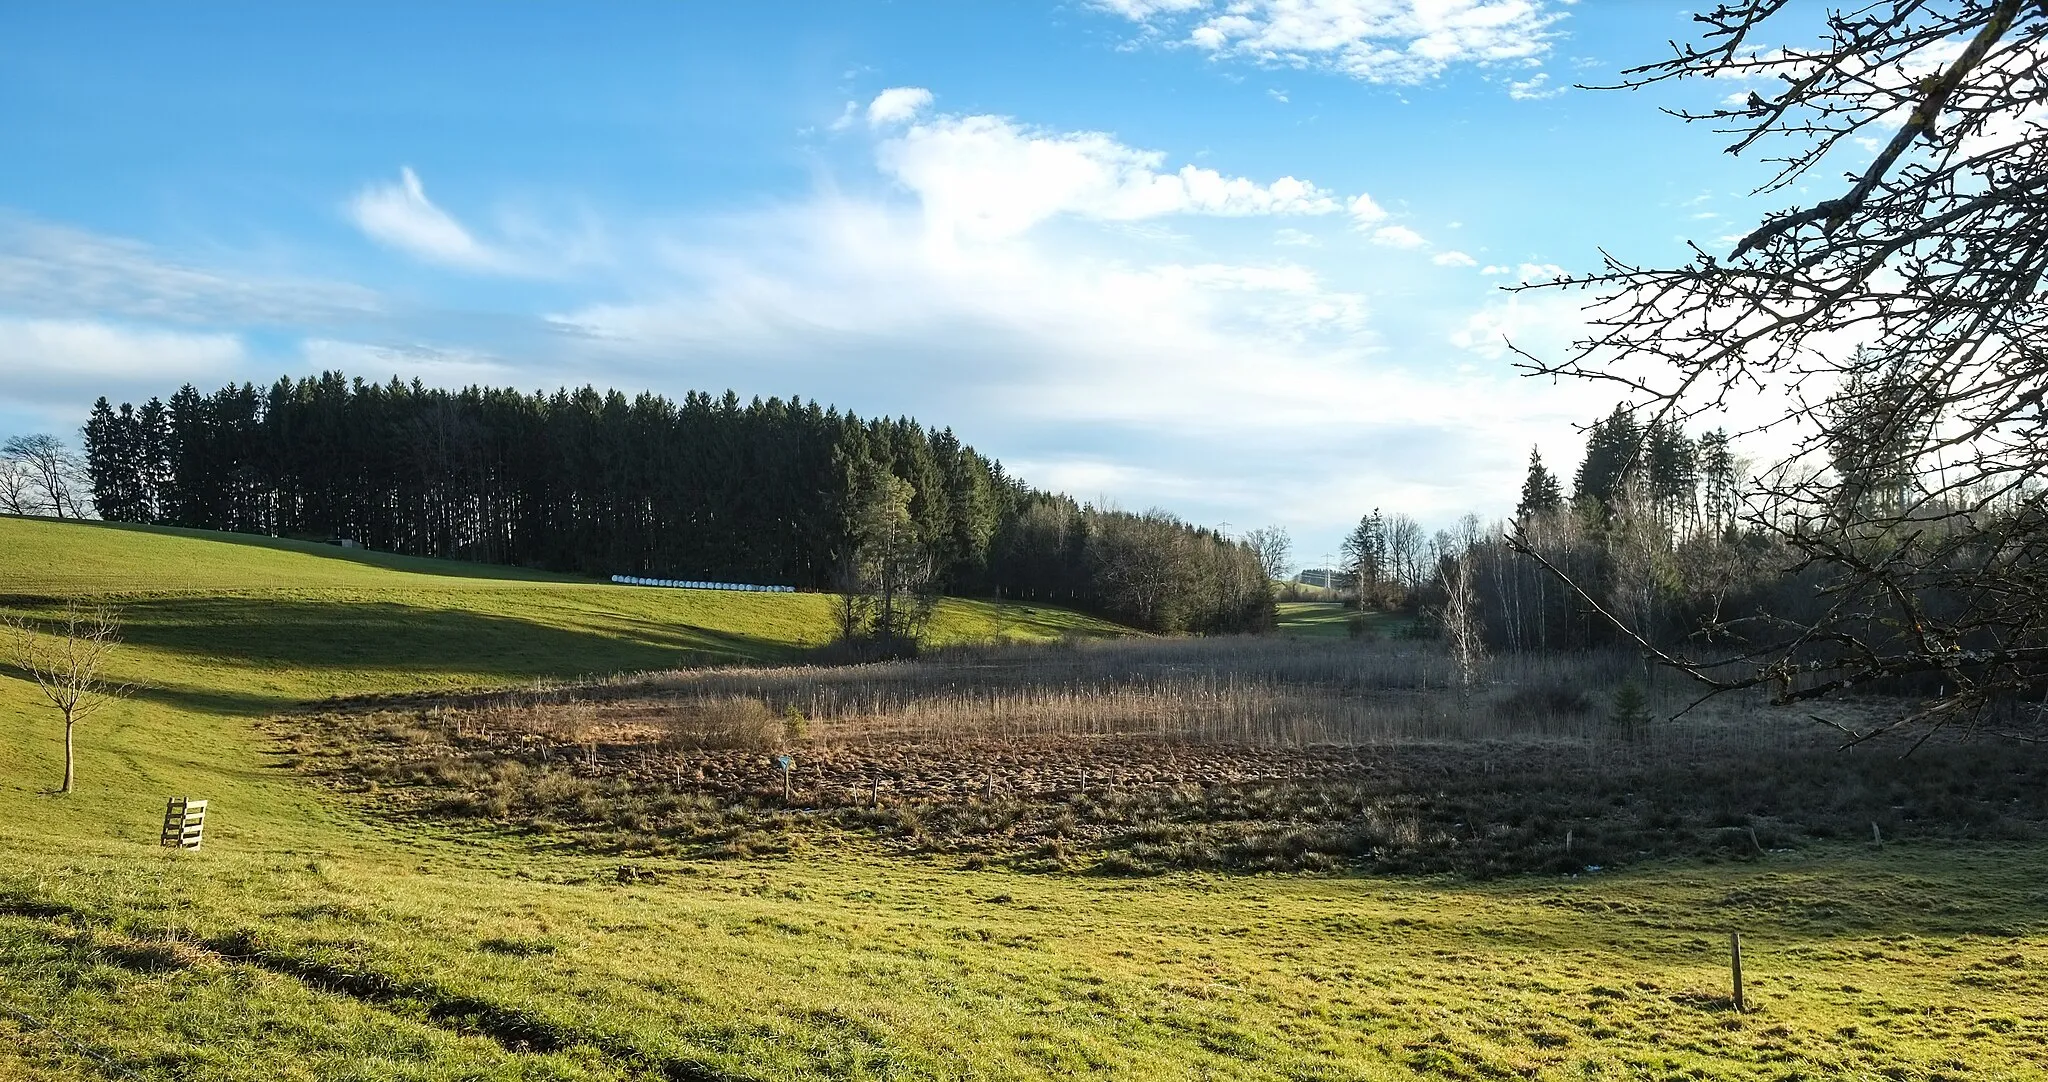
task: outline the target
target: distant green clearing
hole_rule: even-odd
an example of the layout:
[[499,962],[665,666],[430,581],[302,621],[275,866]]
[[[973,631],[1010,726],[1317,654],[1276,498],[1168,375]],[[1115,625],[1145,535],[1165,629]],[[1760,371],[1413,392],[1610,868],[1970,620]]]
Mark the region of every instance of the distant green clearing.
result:
[[[1283,602],[1277,604],[1277,626],[1280,633],[1308,637],[1346,637],[1350,635],[1350,619],[1356,612],[1340,602]],[[1366,626],[1373,634],[1383,638],[1396,636],[1413,621],[1403,613],[1375,611],[1366,615]]]
[[[115,597],[130,628],[120,675],[139,690],[83,732],[79,794],[50,798],[60,759],[53,724],[24,681],[0,674],[0,1079],[929,1079],[1744,1079],[2031,1079],[2048,1072],[2048,852],[2020,845],[1848,845],[1732,863],[1645,865],[1624,873],[1506,880],[1185,874],[1140,878],[971,870],[953,858],[884,857],[853,838],[797,837],[785,858],[714,861],[567,852],[501,831],[407,822],[381,814],[378,792],[327,792],[294,773],[256,723],[279,708],[328,697],[512,684],[705,660],[782,660],[829,634],[829,598],[629,588],[202,535],[0,519],[0,602],[11,612],[46,612],[70,595]],[[950,640],[1118,633],[1115,627],[1059,610],[948,601],[937,627]],[[205,851],[170,855],[153,844],[164,797],[176,793],[215,801]],[[1751,1014],[1727,1009],[1728,930],[1745,932]]]

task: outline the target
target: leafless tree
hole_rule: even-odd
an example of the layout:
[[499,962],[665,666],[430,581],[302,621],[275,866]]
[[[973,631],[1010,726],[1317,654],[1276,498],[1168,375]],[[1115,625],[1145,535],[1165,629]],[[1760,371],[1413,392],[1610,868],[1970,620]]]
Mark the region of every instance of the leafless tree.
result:
[[60,439],[47,433],[10,437],[0,446],[0,489],[0,509],[11,507],[10,514],[51,514],[59,518],[82,518],[80,495],[88,488],[83,463]]
[[1474,582],[1474,545],[1466,544],[1455,556],[1445,559],[1441,565],[1441,576],[1446,599],[1439,615],[1462,685],[1468,688],[1478,684],[1485,655],[1482,623],[1478,609],[1479,604]]
[[[1813,190],[1827,197],[1773,212],[1724,254],[1695,245],[1682,267],[1639,267],[1610,255],[1597,272],[1535,287],[1589,290],[1589,334],[1563,357],[1522,356],[1531,373],[1603,379],[1629,391],[1644,413],[1677,423],[1745,399],[1790,403],[1748,436],[1788,450],[1758,468],[1745,520],[1796,555],[1794,572],[1820,584],[1822,603],[1808,614],[1758,613],[1715,630],[1736,634],[1744,647],[1721,656],[1641,646],[1717,691],[1766,685],[1781,704],[1811,700],[1880,679],[1925,681],[1930,697],[1893,724],[1994,720],[2001,706],[2048,683],[2048,514],[2041,479],[2048,469],[2048,293],[2048,6],[2034,0],[1870,0],[1833,7],[1780,0],[1729,0],[1698,16],[1699,36],[1664,60],[1625,72],[1621,88],[1706,79],[1721,106],[1675,114],[1730,136],[1731,155],[1761,155],[1772,172],[1757,194],[1766,198]],[[1859,449],[1847,478],[1828,459],[1848,445]],[[1883,379],[1857,378],[1872,357],[1883,359]],[[1855,490],[1883,478],[1884,499]]]
[[111,654],[120,641],[117,613],[105,606],[84,606],[74,603],[67,606],[64,617],[46,630],[27,620],[13,619],[5,622],[10,662],[34,683],[63,717],[66,764],[60,794],[73,792],[75,777],[75,727],[126,692],[126,687],[109,684],[105,671]]
[[1419,522],[1407,514],[1395,513],[1386,518],[1386,544],[1393,577],[1398,580],[1409,597],[1417,597],[1428,583],[1430,567],[1427,535]]
[[29,472],[24,465],[0,454],[0,513],[15,515],[30,515],[37,513],[38,507]]
[[1252,551],[1268,579],[1276,581],[1291,579],[1293,573],[1292,544],[1290,533],[1283,526],[1268,526],[1247,531],[1242,543]]

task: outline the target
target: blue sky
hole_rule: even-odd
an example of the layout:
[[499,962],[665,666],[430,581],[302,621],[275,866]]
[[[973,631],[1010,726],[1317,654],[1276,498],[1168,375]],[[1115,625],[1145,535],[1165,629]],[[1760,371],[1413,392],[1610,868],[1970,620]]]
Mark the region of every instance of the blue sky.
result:
[[1721,91],[1582,92],[1689,32],[1683,8],[1635,0],[1096,0],[856,3],[824,4],[8,5],[0,19],[0,432],[76,429],[90,403],[320,370],[549,389],[566,384],[800,396],[947,425],[1036,484],[1233,529],[1283,523],[1311,563],[1368,507],[1407,511],[1434,525],[1508,511],[1531,443],[1568,470],[1578,445],[1570,427],[1609,405],[1596,390],[1517,378],[1499,341],[1560,350],[1578,321],[1573,297],[1504,295],[1501,284],[1593,265],[1600,247],[1637,261],[1673,260],[1688,237],[1715,249],[1755,211],[1742,197],[1760,175],[1657,109]]

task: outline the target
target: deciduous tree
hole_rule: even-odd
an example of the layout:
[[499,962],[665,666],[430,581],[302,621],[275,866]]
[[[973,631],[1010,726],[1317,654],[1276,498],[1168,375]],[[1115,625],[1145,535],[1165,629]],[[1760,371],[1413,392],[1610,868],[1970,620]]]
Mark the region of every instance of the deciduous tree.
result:
[[[1810,618],[1759,611],[1739,629],[1747,648],[1724,658],[1655,651],[1715,690],[1766,685],[1783,704],[1818,698],[1881,680],[1924,680],[1929,698],[1904,721],[1998,720],[2001,705],[2048,684],[2048,408],[2048,151],[2047,6],[2031,0],[1869,0],[1843,5],[1727,0],[1696,16],[1700,33],[1664,59],[1627,72],[1623,87],[1702,80],[1720,105],[1678,114],[1728,135],[1731,155],[1766,154],[1770,172],[1757,194],[1787,201],[1724,250],[1696,246],[1681,266],[1642,266],[1611,256],[1600,270],[1550,287],[1591,291],[1591,333],[1565,357],[1524,356],[1532,372],[1603,380],[1630,392],[1636,412],[1676,423],[1748,397],[1785,405],[1767,427],[1791,449],[1758,470],[1749,525],[1795,552],[1827,603]],[[1882,434],[1870,461],[1871,424],[1903,415],[1936,419]],[[1905,487],[1907,463],[1941,463]],[[1881,378],[1867,378],[1870,357],[1882,358]],[[1831,454],[1849,470],[1826,469]]]
[[119,622],[113,610],[104,606],[84,606],[74,603],[67,606],[63,618],[46,628],[24,619],[7,620],[5,624],[9,661],[28,679],[32,681],[61,716],[64,733],[65,763],[60,793],[71,793],[75,786],[75,728],[126,692],[126,688],[109,683],[107,672],[109,658],[119,641]]

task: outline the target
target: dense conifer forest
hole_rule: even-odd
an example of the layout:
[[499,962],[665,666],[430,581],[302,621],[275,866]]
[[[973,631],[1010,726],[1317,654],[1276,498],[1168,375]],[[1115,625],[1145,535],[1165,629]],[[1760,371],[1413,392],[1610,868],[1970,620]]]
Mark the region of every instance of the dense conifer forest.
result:
[[330,372],[268,386],[230,385],[207,395],[187,384],[166,401],[95,405],[84,432],[96,510],[105,520],[356,541],[374,549],[591,574],[630,573],[833,589],[842,582],[855,545],[859,508],[878,466],[909,487],[909,511],[935,586],[951,593],[1066,603],[1159,631],[1246,631],[1270,624],[1273,600],[1257,560],[1243,545],[1159,511],[1136,513],[1093,507],[1027,485],[944,429],[927,429],[913,419],[864,418],[813,402],[690,393],[681,400],[584,388],[544,394],[474,386],[454,391],[397,381],[378,383]]

